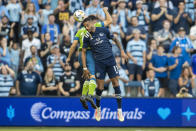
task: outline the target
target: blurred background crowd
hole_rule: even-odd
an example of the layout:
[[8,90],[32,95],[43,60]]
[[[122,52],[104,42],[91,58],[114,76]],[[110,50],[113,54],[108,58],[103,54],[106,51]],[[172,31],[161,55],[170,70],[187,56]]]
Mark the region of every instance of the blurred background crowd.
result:
[[[194,55],[196,47],[196,9],[195,11],[196,0],[0,0],[0,92],[0,96],[80,96],[83,82],[82,73],[82,67],[78,61],[78,50],[76,50],[69,65],[65,63],[76,32],[81,27],[80,23],[76,22],[73,16],[74,12],[79,9],[84,10],[86,15],[96,15],[99,21],[103,21],[105,17],[102,7],[107,7],[112,19],[112,24],[108,27],[112,34],[118,38],[130,58],[128,62],[120,58],[120,52],[114,42],[111,41],[112,48],[119,70],[120,75],[119,80],[122,93],[122,96],[127,97],[192,97],[196,96],[196,78],[194,74],[196,71],[192,69],[191,58]],[[114,93],[111,82],[106,78],[105,90],[103,94],[111,97]]]

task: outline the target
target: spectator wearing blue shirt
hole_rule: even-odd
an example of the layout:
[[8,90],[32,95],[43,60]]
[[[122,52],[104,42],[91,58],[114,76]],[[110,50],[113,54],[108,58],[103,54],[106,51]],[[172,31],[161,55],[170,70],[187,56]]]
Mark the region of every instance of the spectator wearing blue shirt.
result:
[[164,20],[174,21],[173,20],[173,14],[171,9],[167,8],[165,4],[166,2],[166,0],[159,0],[160,7],[156,8],[154,8],[154,11],[153,9],[151,17],[152,23],[151,21],[153,33],[155,31],[157,31],[163,28],[162,24]]
[[83,4],[83,0],[69,0],[69,9],[71,12],[72,13],[73,13],[77,10],[84,10]]
[[192,24],[192,20],[190,14],[187,12],[185,12],[185,3],[182,1],[181,1],[178,6],[178,14],[177,12],[174,16],[174,23],[175,31],[177,32],[180,27],[184,27],[184,28],[186,32],[186,34],[189,34],[190,30],[190,25]]
[[10,90],[13,86],[14,88],[14,82],[15,74],[13,70],[6,65],[1,65],[0,68],[0,96],[9,96],[10,92]]
[[100,0],[92,0],[92,2],[88,8],[86,8],[85,12],[86,16],[93,15],[99,16],[98,17],[99,19],[103,21],[105,20],[105,15],[102,8],[101,9]]
[[[134,29],[136,30],[133,30],[133,35],[134,39],[128,42],[126,50],[127,52],[128,57],[129,57],[128,65],[129,75],[130,73],[129,78],[130,81],[134,80],[134,76],[136,73],[137,81],[141,81],[142,77],[143,70],[145,69],[146,61],[146,46],[145,42],[140,39],[140,31],[138,29]],[[140,91],[139,87],[138,90],[138,96],[140,92]],[[128,93],[130,93],[130,90],[128,90]]]
[[41,79],[40,75],[33,70],[33,65],[32,61],[29,61],[26,65],[23,71],[19,74],[17,79],[16,82],[16,87],[17,95],[20,96],[36,96],[40,95],[41,85],[42,80]]
[[184,87],[188,90],[188,93],[192,95],[193,94],[192,90],[194,87],[194,78],[193,80],[191,73],[192,75],[190,67],[186,66],[188,67],[184,67],[182,70],[181,76],[179,77],[178,82],[179,86],[179,90]]
[[13,22],[19,22],[20,20],[20,13],[22,12],[22,8],[19,3],[16,2],[16,0],[11,0],[11,1],[6,7],[8,11],[10,17],[10,21]]
[[188,65],[188,63],[181,54],[182,49],[178,46],[175,46],[172,51],[173,54],[170,58],[169,56],[168,63],[168,70],[170,71],[169,82],[168,86],[170,90],[171,94],[171,96],[176,96],[176,95],[178,92],[178,80],[179,78],[183,67]]
[[5,37],[1,37],[3,38],[0,38],[0,64],[2,64],[6,65],[11,66],[11,58],[7,45],[7,39]]
[[30,48],[31,54],[32,55],[26,58],[24,64],[25,62],[24,66],[25,65],[29,62],[27,61],[32,61],[32,62],[34,66],[34,71],[35,71],[39,74],[43,72],[44,70],[43,65],[40,58],[37,54],[37,49],[35,45],[32,45]]
[[10,17],[7,9],[3,4],[2,6],[2,0],[0,0],[0,18],[4,17],[2,16],[7,16],[9,18]]
[[37,25],[33,25],[33,17],[29,17],[27,21],[27,24],[21,28],[21,34],[23,39],[29,38],[28,37],[27,32],[30,31],[32,31],[34,37],[38,37],[39,35],[39,29]]
[[52,42],[55,43],[59,43],[59,36],[60,32],[59,25],[55,23],[55,18],[54,14],[50,14],[48,17],[49,21],[49,24],[46,24],[43,26],[42,27],[41,37],[42,43],[45,43],[44,36],[46,33],[50,33],[50,37]]
[[167,72],[168,60],[167,56],[164,53],[164,49],[162,45],[159,45],[158,47],[157,54],[154,54],[152,57],[151,61],[149,65],[149,68],[155,71],[155,73],[156,79],[157,77],[160,83],[160,92],[159,96],[161,97],[165,97],[165,89],[167,88],[168,84],[168,77]]
[[127,28],[128,22],[127,23],[128,9],[126,7],[126,0],[119,0],[117,6],[118,4],[117,10],[116,8],[113,12],[113,14],[117,14],[118,18],[118,24],[121,25],[122,28],[124,32],[127,32]]
[[142,82],[142,87],[143,91],[142,91],[144,96],[147,97],[159,97],[160,94],[159,91],[160,84],[159,86],[159,80],[155,77],[155,73],[154,70],[150,69],[148,72],[148,78],[143,81]]
[[131,19],[131,26],[128,27],[126,34],[126,41],[129,41],[133,39],[133,31],[134,29],[138,29],[140,32],[140,38],[144,40],[147,38],[146,32],[144,28],[143,26],[142,28],[142,26],[138,24],[138,18],[135,16],[134,15]]
[[50,3],[46,3],[45,6],[45,8],[41,10],[42,9],[39,10],[40,18],[40,23],[43,27],[44,24],[48,24],[49,23],[48,16],[53,13],[53,9],[52,11],[51,8]]
[[[58,4],[58,0],[50,0],[50,1],[51,10],[55,10],[57,8]],[[42,4],[45,5],[50,2],[48,0],[42,0]]]
[[174,40],[170,46],[170,51],[172,51],[175,46],[177,46],[181,47],[182,51],[182,53],[181,51],[182,55],[185,59],[185,60],[189,62],[190,65],[191,58],[190,54],[193,50],[193,46],[191,41],[186,35],[185,29],[182,27],[180,27],[178,33],[179,36],[175,39]]
[[143,26],[147,32],[148,30],[148,25],[150,21],[150,17],[148,11],[147,13],[147,9],[143,9],[142,7],[143,1],[141,0],[137,0],[136,3],[136,5],[137,9],[131,12],[131,14],[127,17],[131,17],[130,18],[134,16],[136,16],[138,19],[139,25]]

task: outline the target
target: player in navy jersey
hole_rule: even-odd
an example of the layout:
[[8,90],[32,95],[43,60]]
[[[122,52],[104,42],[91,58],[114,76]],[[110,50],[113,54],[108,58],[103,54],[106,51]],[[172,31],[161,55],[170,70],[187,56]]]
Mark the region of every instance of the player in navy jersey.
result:
[[124,121],[124,118],[122,114],[122,113],[121,91],[119,86],[118,79],[119,74],[115,59],[112,52],[112,46],[110,42],[109,43],[109,39],[113,39],[115,41],[121,52],[121,56],[127,60],[128,58],[123,49],[120,43],[117,38],[110,34],[109,30],[107,28],[101,27],[95,27],[92,20],[86,18],[83,23],[84,23],[84,26],[90,34],[85,36],[83,42],[84,43],[82,51],[82,61],[84,73],[84,77],[87,78],[91,75],[90,74],[87,68],[86,63],[86,52],[88,47],[90,47],[93,53],[93,55],[95,62],[95,73],[97,81],[98,87],[96,90],[96,105],[97,107],[95,111],[95,117],[97,121],[100,121],[101,117],[100,99],[101,99],[102,92],[104,88],[104,79],[107,72],[109,76],[114,88],[118,106],[118,112],[117,114],[119,121]]

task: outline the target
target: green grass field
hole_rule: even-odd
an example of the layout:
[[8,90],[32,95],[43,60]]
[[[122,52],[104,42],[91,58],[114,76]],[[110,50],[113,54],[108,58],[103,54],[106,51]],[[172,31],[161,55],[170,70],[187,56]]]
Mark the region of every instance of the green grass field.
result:
[[102,128],[98,127],[100,128],[92,127],[93,128],[87,127],[82,127],[78,128],[72,127],[0,127],[0,131],[78,131],[76,130],[83,131],[196,131],[196,128]]

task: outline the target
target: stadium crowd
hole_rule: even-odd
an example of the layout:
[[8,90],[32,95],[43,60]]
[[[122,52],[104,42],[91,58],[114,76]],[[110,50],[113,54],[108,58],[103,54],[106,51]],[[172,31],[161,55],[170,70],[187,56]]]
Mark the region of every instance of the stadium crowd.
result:
[[[113,52],[120,72],[119,80],[122,96],[129,97],[180,97],[185,96],[189,97],[196,96],[196,71],[192,70],[191,63],[191,58],[194,54],[196,49],[196,12],[195,8],[196,4],[196,0],[90,0],[0,0],[0,88],[0,96],[80,96],[83,82],[82,73],[82,67],[78,61],[78,51],[77,49],[71,59],[70,64],[65,63],[76,32],[82,26],[73,18],[73,13],[77,10],[84,10],[86,15],[96,15],[99,21],[103,21],[105,17],[102,7],[107,7],[112,17],[112,23],[108,28],[114,36],[117,36],[129,58],[128,62],[121,58],[119,50],[113,41],[111,41]],[[112,96],[114,92],[112,85],[108,77],[106,77],[104,96]]]

